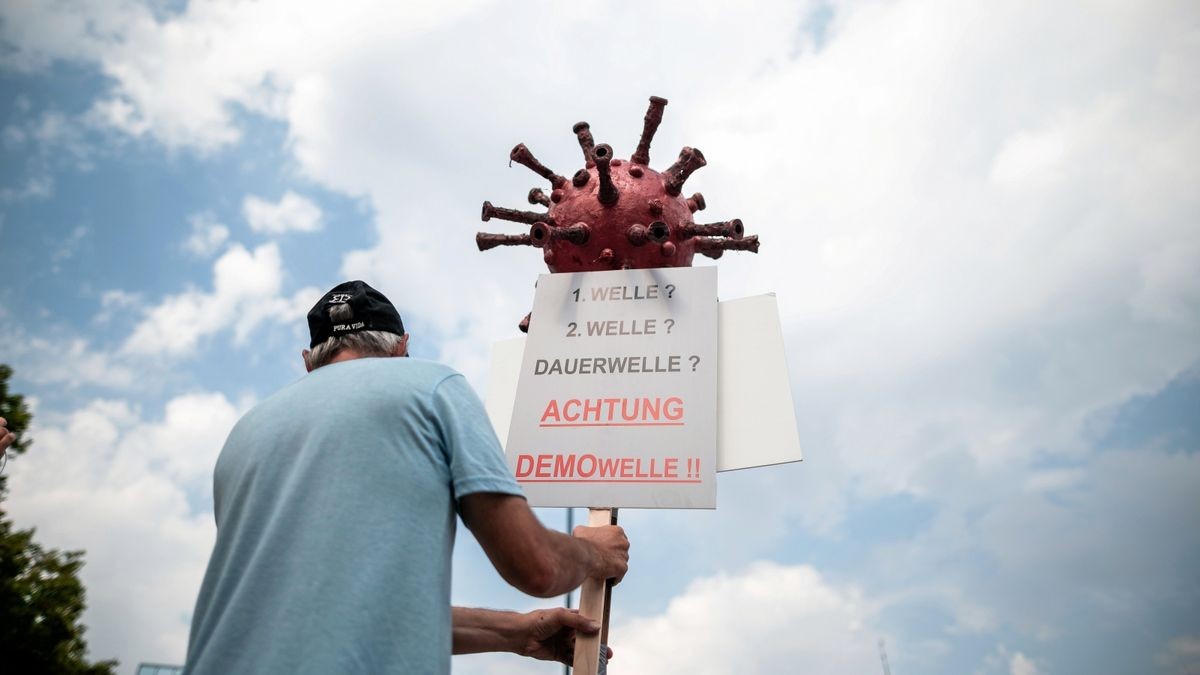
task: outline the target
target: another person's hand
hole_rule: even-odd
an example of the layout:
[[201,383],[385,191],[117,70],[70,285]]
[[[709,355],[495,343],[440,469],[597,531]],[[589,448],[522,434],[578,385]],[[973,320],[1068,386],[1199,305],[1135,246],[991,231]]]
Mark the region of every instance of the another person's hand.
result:
[[[515,652],[521,655],[543,660],[556,661],[568,665],[573,665],[576,636],[578,631],[589,635],[599,632],[600,624],[580,614],[575,609],[556,608],[535,611],[519,616],[518,640]],[[608,648],[606,656],[612,658],[612,650]]]
[[0,417],[0,454],[3,454],[15,441],[15,435],[7,429],[7,421],[2,417]]
[[596,547],[600,558],[591,576],[602,579],[613,579],[614,585],[620,582],[628,569],[630,543],[621,526],[607,525],[598,527],[578,526],[573,531],[574,536],[587,541]]

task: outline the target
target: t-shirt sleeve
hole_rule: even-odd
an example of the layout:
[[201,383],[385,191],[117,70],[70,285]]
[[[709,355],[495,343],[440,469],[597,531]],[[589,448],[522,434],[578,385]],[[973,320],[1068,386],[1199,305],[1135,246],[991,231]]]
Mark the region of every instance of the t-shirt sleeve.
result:
[[507,465],[503,452],[481,401],[462,375],[456,374],[443,379],[434,390],[433,401],[443,439],[447,463],[450,469],[454,499],[457,501],[472,493],[487,492],[524,496]]

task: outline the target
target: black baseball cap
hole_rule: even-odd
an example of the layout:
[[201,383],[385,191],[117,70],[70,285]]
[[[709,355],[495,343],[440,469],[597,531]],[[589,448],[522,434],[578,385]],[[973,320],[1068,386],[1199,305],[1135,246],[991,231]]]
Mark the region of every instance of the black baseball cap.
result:
[[[307,314],[311,338],[310,349],[333,337],[363,331],[380,331],[393,333],[401,336],[405,334],[401,318],[395,307],[384,295],[361,280],[353,280],[337,285],[322,297]],[[346,322],[335,324],[329,315],[329,307],[342,304],[350,307],[353,317]]]

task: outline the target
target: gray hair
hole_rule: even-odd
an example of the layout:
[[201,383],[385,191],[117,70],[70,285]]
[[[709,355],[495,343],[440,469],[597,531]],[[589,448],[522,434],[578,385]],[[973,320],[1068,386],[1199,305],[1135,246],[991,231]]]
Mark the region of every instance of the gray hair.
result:
[[[362,331],[332,337],[312,348],[308,359],[310,367],[314,370],[328,364],[343,350],[351,350],[364,357],[388,357],[393,355],[403,336],[391,332],[379,331]],[[347,304],[336,304],[329,307],[329,316],[336,323],[350,321],[353,317],[353,312]]]

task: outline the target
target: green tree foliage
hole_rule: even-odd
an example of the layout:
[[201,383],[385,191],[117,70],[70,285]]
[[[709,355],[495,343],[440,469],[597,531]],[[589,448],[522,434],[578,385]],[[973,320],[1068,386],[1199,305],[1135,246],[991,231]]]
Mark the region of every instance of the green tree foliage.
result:
[[[10,394],[8,387],[8,382],[12,375],[12,370],[8,365],[0,364],[0,416],[6,419],[8,428],[16,437],[16,441],[7,449],[10,457],[24,453],[28,448],[31,442],[23,436],[31,420],[31,415],[22,395]],[[4,486],[0,477],[0,489]]]
[[[115,675],[116,660],[93,663],[86,661],[86,644],[80,618],[85,607],[85,590],[77,575],[83,564],[83,552],[45,549],[34,542],[34,529],[20,530],[15,528],[3,507],[3,501],[7,494],[6,477],[0,476],[0,670],[6,673],[29,675]],[[32,417],[22,396],[10,393],[7,385],[13,370],[0,363],[0,416],[6,419],[17,440],[7,451],[11,454],[23,454],[32,443],[24,435]]]

